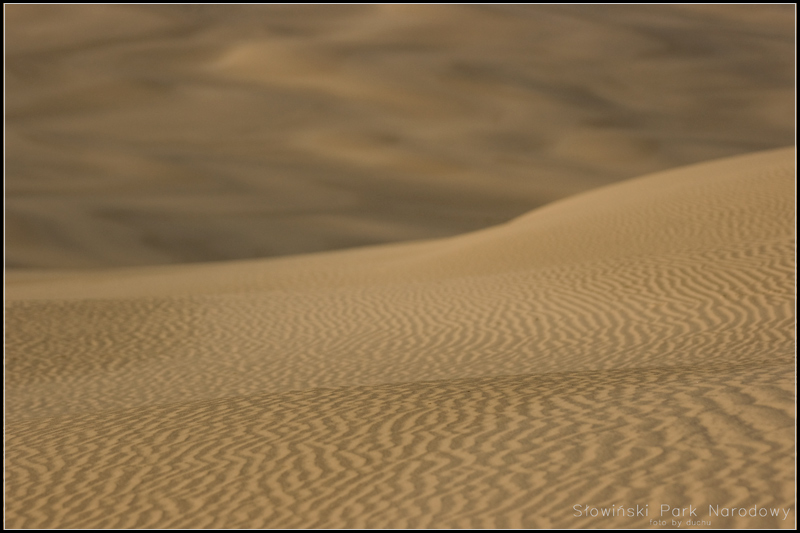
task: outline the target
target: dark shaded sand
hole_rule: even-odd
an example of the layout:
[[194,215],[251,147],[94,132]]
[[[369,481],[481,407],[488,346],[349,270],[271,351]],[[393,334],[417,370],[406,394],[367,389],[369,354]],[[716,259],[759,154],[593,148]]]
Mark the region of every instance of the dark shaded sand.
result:
[[309,6],[10,6],[6,7],[6,267],[14,269],[131,266],[267,257],[455,235],[502,223],[547,203],[609,183],[691,163],[795,144],[795,6]]

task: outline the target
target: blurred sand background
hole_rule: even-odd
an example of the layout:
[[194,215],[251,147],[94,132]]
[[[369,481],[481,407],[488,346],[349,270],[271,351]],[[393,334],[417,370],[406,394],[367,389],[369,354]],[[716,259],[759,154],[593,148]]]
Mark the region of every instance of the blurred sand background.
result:
[[[5,396],[5,526],[9,528],[631,528],[636,527],[795,528],[796,516],[794,6],[263,7],[9,6],[7,13]],[[575,513],[646,506],[645,516]],[[661,505],[697,514],[661,515]]]
[[504,222],[556,199],[652,171],[794,143],[794,6],[333,6],[12,6],[6,7],[6,269],[67,268],[162,264],[266,257],[454,235]]

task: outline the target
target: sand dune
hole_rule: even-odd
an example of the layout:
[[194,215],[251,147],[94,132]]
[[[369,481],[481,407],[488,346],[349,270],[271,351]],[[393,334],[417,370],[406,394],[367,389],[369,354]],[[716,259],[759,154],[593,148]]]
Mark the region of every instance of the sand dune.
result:
[[[722,160],[650,175],[556,202],[503,225],[447,239],[266,260],[86,272],[19,273],[8,277],[6,381],[6,525],[12,527],[637,527],[659,518],[660,505],[698,508],[697,517],[715,527],[794,527],[794,149],[784,149]],[[648,516],[575,517],[575,506],[648,506]],[[709,516],[708,506],[787,509],[786,517]]]
[[795,140],[795,14],[793,5],[607,5],[453,6],[107,5],[16,5],[6,6],[6,267],[15,269],[121,267],[271,257],[457,235],[502,223],[553,201],[617,181],[693,163],[789,145]]

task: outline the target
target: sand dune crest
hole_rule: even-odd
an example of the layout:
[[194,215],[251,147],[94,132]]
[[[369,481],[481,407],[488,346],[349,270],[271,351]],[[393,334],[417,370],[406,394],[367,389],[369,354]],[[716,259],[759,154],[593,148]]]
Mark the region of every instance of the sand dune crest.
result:
[[[637,179],[552,204],[504,225],[448,239],[282,259],[83,273],[28,274],[9,278],[6,309],[7,527],[646,527],[660,504],[791,507],[789,519],[712,518],[712,527],[794,527],[794,212],[794,149],[785,149],[692,166]],[[650,505],[651,516],[598,518],[573,516],[573,505]]]

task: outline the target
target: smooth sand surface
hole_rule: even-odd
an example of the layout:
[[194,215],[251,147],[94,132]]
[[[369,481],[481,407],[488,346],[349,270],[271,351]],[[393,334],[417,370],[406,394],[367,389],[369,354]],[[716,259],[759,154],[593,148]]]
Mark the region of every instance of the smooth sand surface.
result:
[[316,6],[13,5],[5,7],[6,269],[118,267],[263,258],[458,235],[503,223],[543,205],[614,182],[698,162],[795,144],[795,7],[788,5],[746,5]]
[[[705,527],[795,527],[794,228],[794,149],[782,149],[694,165],[611,185],[547,205],[503,225],[450,238],[285,258],[91,272],[24,273],[8,277],[6,311],[6,527],[647,527],[662,507],[693,508]],[[646,506],[649,516],[576,517],[576,507]],[[779,517],[708,516],[714,508],[781,509]]]

